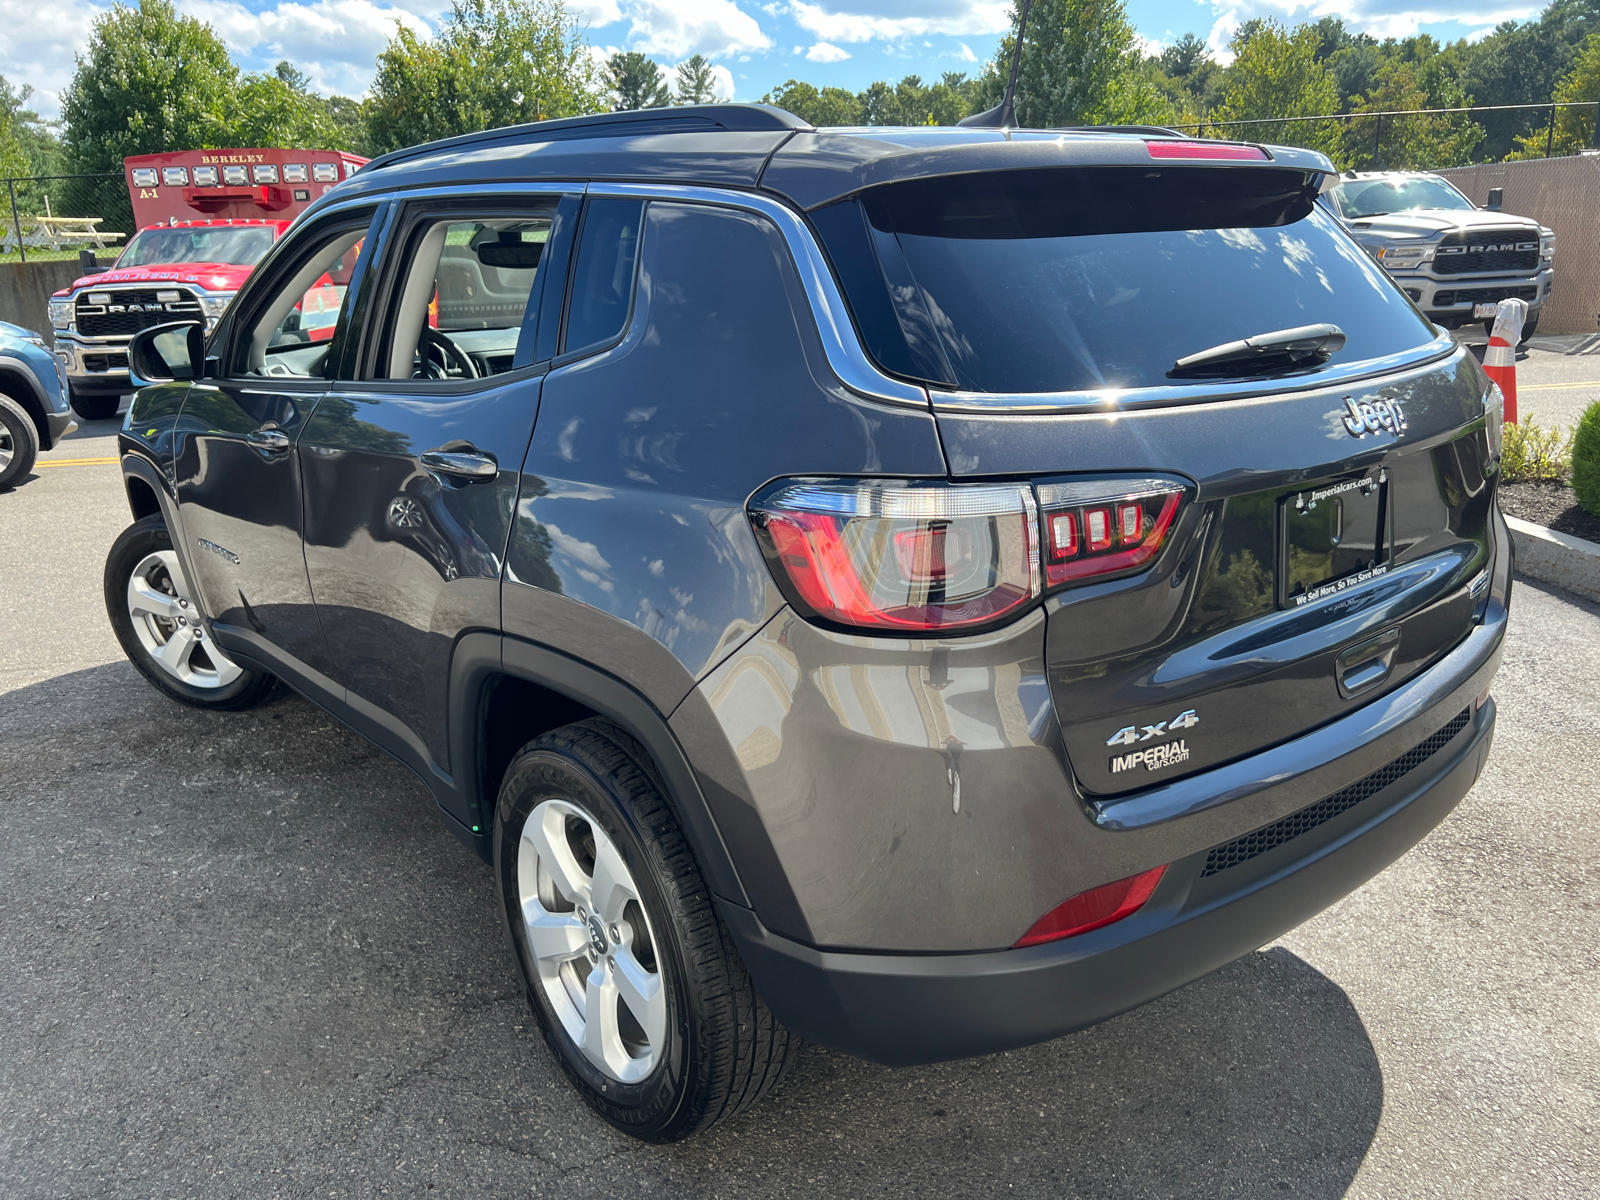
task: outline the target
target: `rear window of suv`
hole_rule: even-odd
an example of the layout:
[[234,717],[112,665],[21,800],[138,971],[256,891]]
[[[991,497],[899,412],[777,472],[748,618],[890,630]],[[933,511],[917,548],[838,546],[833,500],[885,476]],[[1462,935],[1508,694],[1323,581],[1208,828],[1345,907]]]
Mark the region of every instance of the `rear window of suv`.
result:
[[1348,338],[1331,362],[1360,361],[1411,350],[1434,339],[1433,328],[1332,217],[1315,206],[1299,172],[1272,169],[1111,167],[1015,171],[925,179],[879,186],[812,213],[870,353],[890,372],[947,388],[990,393],[1085,391],[1216,382],[1167,377],[1176,360],[1236,339],[1312,324],[1334,323]]

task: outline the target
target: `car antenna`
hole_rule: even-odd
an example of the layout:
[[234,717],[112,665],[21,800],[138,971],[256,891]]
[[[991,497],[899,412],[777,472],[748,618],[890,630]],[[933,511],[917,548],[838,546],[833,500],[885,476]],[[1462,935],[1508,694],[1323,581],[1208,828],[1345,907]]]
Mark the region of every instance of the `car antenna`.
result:
[[998,106],[969,116],[957,122],[957,126],[981,128],[1016,128],[1015,111],[1015,94],[1021,59],[1023,40],[1032,0],[1022,0],[1016,40],[1013,51],[1008,80],[1001,102]]

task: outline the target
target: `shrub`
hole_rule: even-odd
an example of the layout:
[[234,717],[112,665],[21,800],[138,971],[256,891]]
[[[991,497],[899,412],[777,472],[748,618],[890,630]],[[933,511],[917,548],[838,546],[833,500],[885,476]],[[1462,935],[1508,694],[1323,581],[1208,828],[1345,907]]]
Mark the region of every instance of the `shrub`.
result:
[[1600,515],[1600,400],[1586,409],[1576,429],[1571,450],[1571,465],[1572,485],[1582,507],[1591,514]]
[[[1558,481],[1566,479],[1573,469],[1573,439],[1571,434],[1563,438],[1559,426],[1543,430],[1531,416],[1519,425],[1504,425],[1502,456],[1503,479],[1508,482],[1541,481]],[[1596,420],[1595,434],[1600,435],[1600,419]],[[1600,438],[1596,438],[1596,446],[1600,450]],[[1600,408],[1598,403],[1590,412]]]

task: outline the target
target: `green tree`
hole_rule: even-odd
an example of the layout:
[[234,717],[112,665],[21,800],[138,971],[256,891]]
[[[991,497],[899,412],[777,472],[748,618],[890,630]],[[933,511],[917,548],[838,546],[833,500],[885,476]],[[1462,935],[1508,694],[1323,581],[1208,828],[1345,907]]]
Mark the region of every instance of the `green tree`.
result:
[[[1217,121],[1251,121],[1263,118],[1313,116],[1337,112],[1338,100],[1337,84],[1325,64],[1316,58],[1322,37],[1316,28],[1305,24],[1290,31],[1274,20],[1252,23],[1248,37],[1242,28],[1230,44],[1236,59],[1228,71],[1223,101],[1213,116]],[[1227,126],[1218,132],[1227,138],[1292,144],[1333,153],[1341,149],[1338,122],[1301,121]]]
[[[1114,120],[1157,120],[1171,117],[1168,108],[1144,76],[1136,36],[1122,0],[1035,0],[1030,13],[1022,51],[1016,98],[1017,121],[1020,126],[1042,128],[1101,123]],[[1013,9],[1013,32],[1004,38],[981,80],[979,107],[999,104],[1010,69],[1017,15]]]
[[367,146],[375,154],[436,139],[531,121],[591,113],[603,108],[602,79],[578,25],[561,0],[452,0],[452,9],[437,37],[427,42],[402,25],[379,57],[370,98],[366,105]]
[[1507,157],[1514,159],[1544,157],[1548,141],[1551,155],[1568,155],[1578,153],[1595,145],[1596,102],[1600,102],[1600,33],[1590,35],[1573,62],[1570,70],[1554,91],[1553,100],[1558,103],[1578,103],[1581,107],[1556,109],[1553,137],[1547,128],[1517,137],[1518,150]]
[[124,156],[216,146],[223,137],[238,74],[222,42],[209,25],[177,13],[171,0],[139,0],[137,7],[117,3],[93,21],[85,54],[78,56],[75,76],[61,96],[65,153],[73,172],[121,172]]
[[337,145],[341,132],[332,119],[326,102],[310,90],[310,79],[284,60],[273,71],[244,76],[230,99],[225,119],[230,143],[241,146],[272,146],[341,149],[349,147]]
[[676,70],[674,102],[680,105],[688,105],[712,103],[716,98],[713,64],[701,54],[696,53],[679,65]]
[[609,56],[603,68],[604,82],[615,98],[615,111],[621,111],[665,107],[672,103],[671,93],[660,66],[643,53],[628,51],[620,51]]
[[31,86],[14,87],[0,75],[0,176],[36,176],[60,173],[60,145],[51,125],[26,106],[33,93]]
[[857,95],[839,87],[827,87],[820,90],[810,83],[789,79],[763,97],[762,102],[781,108],[819,128],[854,126],[865,124],[862,104]]
[[[1340,152],[1334,156],[1346,169],[1433,169],[1467,163],[1484,134],[1482,126],[1472,122],[1466,113],[1377,118],[1358,118],[1344,123],[1340,133]],[[1452,107],[1459,96],[1432,97],[1422,81],[1423,71],[1416,63],[1393,58],[1380,69],[1370,92],[1356,98],[1350,109],[1353,113],[1406,111],[1434,107]]]

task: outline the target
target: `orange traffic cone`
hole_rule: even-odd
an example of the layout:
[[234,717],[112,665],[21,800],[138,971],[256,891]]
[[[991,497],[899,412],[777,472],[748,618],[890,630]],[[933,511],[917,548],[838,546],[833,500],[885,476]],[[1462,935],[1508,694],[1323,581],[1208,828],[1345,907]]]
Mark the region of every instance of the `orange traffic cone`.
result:
[[1517,402],[1515,356],[1527,310],[1527,303],[1520,299],[1511,298],[1500,301],[1483,362],[1485,373],[1499,386],[1504,398],[1504,421],[1511,424],[1517,424]]

